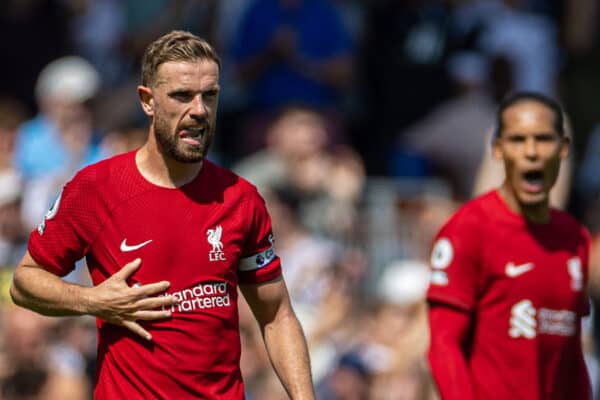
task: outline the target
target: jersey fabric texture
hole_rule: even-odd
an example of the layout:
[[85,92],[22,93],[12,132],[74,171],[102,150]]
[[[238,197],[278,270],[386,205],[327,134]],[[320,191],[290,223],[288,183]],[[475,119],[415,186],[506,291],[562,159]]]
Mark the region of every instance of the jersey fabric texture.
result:
[[165,295],[175,295],[180,303],[171,307],[173,314],[171,319],[141,323],[154,337],[149,343],[124,328],[98,320],[98,353],[97,380],[94,395],[95,399],[243,399],[244,391],[239,365],[240,349],[237,302],[237,285],[262,283],[281,276],[280,260],[273,252],[270,219],[263,200],[251,184],[227,170],[205,160],[200,173],[192,182],[175,189],[154,186],[140,174],[135,163],[135,151],[97,163],[84,169],[68,183],[40,226],[31,235],[28,248],[33,258],[51,272],[63,276],[70,272],[78,259],[85,257],[95,286],[115,273],[125,264],[139,257],[143,263],[130,279],[130,285],[167,280],[171,284]]
[[[472,315],[470,334],[464,350],[476,399],[590,399],[590,385],[582,354],[580,333],[581,317],[589,313],[589,305],[585,291],[590,241],[589,233],[573,218],[564,212],[552,209],[550,223],[538,225],[528,224],[524,218],[510,210],[495,190],[465,204],[446,224],[439,232],[433,246],[431,257],[432,272],[428,300],[459,309]],[[444,358],[444,354],[430,354],[430,357]]]

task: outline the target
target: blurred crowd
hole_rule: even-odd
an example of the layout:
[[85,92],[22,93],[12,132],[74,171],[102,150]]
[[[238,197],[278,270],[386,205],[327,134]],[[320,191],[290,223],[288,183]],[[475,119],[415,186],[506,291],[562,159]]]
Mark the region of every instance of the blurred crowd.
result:
[[[424,297],[428,282],[428,253],[434,233],[459,204],[501,182],[503,171],[489,156],[496,103],[512,90],[533,90],[556,96],[565,106],[574,147],[553,195],[554,206],[568,209],[591,230],[594,240],[592,266],[600,263],[600,153],[600,74],[600,0],[121,0],[5,0],[0,3],[0,76],[0,301],[0,399],[89,399],[94,372],[95,320],[84,318],[47,319],[11,305],[7,290],[15,264],[25,252],[28,233],[38,225],[64,183],[81,167],[112,155],[139,148],[147,134],[146,120],[136,96],[140,57],[147,43],[171,29],[189,30],[213,42],[222,59],[220,107],[216,141],[208,157],[253,182],[265,198],[272,217],[276,244],[293,302],[308,339],[318,400],[436,400],[425,357],[428,334]],[[243,303],[239,311],[242,336],[242,368],[249,400],[277,400],[287,398],[270,367],[255,322]],[[594,385],[598,376],[593,319],[586,322],[585,346]],[[89,280],[83,264],[66,279],[86,284]]]

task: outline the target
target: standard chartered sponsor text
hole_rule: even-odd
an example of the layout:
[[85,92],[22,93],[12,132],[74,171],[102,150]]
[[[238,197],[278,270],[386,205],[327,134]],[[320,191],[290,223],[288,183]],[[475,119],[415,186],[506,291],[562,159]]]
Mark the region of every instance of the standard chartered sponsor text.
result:
[[169,307],[162,308],[174,312],[189,312],[198,309],[208,309],[218,307],[227,307],[231,305],[231,301],[230,294],[227,289],[227,283],[223,282],[213,282],[203,283],[201,282],[195,286],[171,293],[165,293],[164,296],[172,295],[177,298],[178,303]]

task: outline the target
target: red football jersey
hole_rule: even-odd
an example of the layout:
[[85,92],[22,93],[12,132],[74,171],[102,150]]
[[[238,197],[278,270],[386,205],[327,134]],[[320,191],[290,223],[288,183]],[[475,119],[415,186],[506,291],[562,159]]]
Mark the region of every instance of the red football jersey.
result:
[[[438,233],[433,246],[431,257],[432,272],[428,300],[449,305],[472,314],[472,325],[465,353],[476,398],[481,399],[533,400],[540,399],[590,399],[590,386],[581,348],[581,317],[589,312],[589,304],[585,292],[590,241],[589,235],[585,228],[564,212],[552,210],[550,223],[540,225],[528,224],[524,218],[510,210],[497,192],[492,191],[465,204]],[[429,356],[444,359],[444,354],[432,354]]]
[[263,200],[251,184],[227,170],[205,160],[201,171],[193,181],[177,189],[159,187],[145,180],[136,168],[134,151],[93,165],[81,171],[68,183],[40,226],[31,235],[28,248],[33,258],[53,273],[63,276],[72,270],[77,260],[85,257],[93,282],[97,285],[116,272],[125,264],[139,257],[143,262],[131,278],[131,284],[169,280],[171,285],[165,295],[174,295],[181,301],[172,308],[172,319],[141,323],[153,336],[152,342],[147,342],[124,328],[98,321],[98,348],[97,381],[94,394],[96,399],[149,399],[153,398],[188,399],[194,398],[227,399],[242,399],[244,390],[239,367],[240,341],[238,328],[237,283],[260,283],[281,276],[280,260],[273,252],[271,222]]

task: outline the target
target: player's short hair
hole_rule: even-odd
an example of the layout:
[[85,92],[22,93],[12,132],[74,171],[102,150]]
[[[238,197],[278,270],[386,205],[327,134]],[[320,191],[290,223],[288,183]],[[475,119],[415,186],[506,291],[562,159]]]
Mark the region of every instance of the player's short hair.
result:
[[213,61],[220,67],[220,59],[213,47],[205,40],[187,31],[174,30],[158,38],[147,47],[142,58],[141,75],[141,83],[145,86],[151,86],[156,84],[156,78],[158,67],[165,62],[176,61],[182,61],[209,60]]
[[565,132],[564,123],[564,112],[562,107],[558,101],[542,93],[526,91],[511,93],[501,101],[498,107],[496,115],[496,121],[494,133],[495,138],[500,136],[504,128],[503,115],[506,109],[518,103],[525,101],[533,101],[541,104],[552,110],[555,116],[554,123],[554,129],[560,136],[564,136]]

